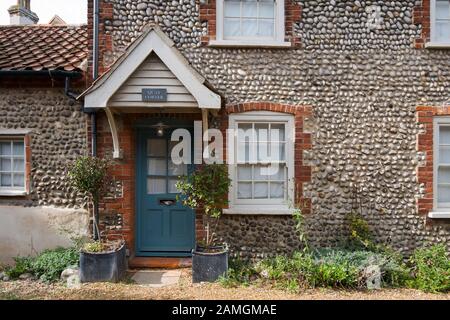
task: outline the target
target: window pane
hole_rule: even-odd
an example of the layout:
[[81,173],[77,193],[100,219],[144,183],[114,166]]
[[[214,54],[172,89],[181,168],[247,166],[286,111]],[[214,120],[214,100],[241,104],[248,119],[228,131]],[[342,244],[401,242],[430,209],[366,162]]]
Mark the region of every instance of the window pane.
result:
[[241,142],[252,141],[254,140],[253,135],[252,124],[239,124],[238,127],[238,141]]
[[148,174],[151,175],[166,175],[167,163],[168,162],[164,159],[148,159]]
[[227,18],[225,19],[224,20],[224,36],[227,37],[235,37],[240,36],[240,20],[238,19],[233,19]]
[[24,187],[24,175],[22,174],[14,174],[14,180],[13,178],[14,187]]
[[281,142],[286,141],[285,132],[285,124],[272,124],[271,127],[271,141],[277,141]]
[[23,156],[24,154],[24,143],[22,142],[14,142],[13,145],[13,154],[16,156]]
[[254,191],[255,195],[254,198],[257,199],[267,199],[268,197],[268,183],[264,182],[263,183],[259,182],[254,184]]
[[252,184],[250,183],[238,183],[238,193],[237,195],[239,199],[251,199],[252,197]]
[[240,16],[240,1],[225,1],[224,6],[224,16],[227,17],[235,17],[239,18]]
[[268,141],[269,139],[269,124],[260,123],[256,123],[258,124],[255,124],[255,129],[258,142],[263,141]]
[[14,162],[13,171],[18,172],[23,172],[24,170],[24,160],[22,159],[14,159]]
[[176,187],[176,182],[177,184],[178,180],[177,178],[170,178],[169,181],[169,193],[179,193],[179,191]]
[[269,176],[269,179],[272,180],[284,181],[285,179],[286,164],[273,164],[271,167],[272,169]]
[[11,143],[9,142],[0,142],[0,155],[5,156],[11,155]]
[[257,36],[258,32],[258,27],[257,20],[255,19],[243,19],[242,22],[242,36],[249,37],[253,37]]
[[450,202],[450,186],[438,186],[438,202]]
[[147,150],[149,156],[167,157],[167,149],[166,140],[162,139],[148,139]]
[[440,167],[438,170],[438,183],[450,183],[450,168],[448,167]]
[[258,35],[264,37],[273,37],[274,35],[274,21],[272,20],[260,20],[259,22],[259,26]]
[[280,199],[284,198],[284,183],[277,183],[271,182],[270,185],[270,197],[276,199]]
[[254,166],[254,180],[257,181],[267,181],[270,173],[269,167],[267,166]]
[[442,21],[436,21],[436,40],[444,42],[450,40],[450,21],[444,21],[446,20]]
[[443,164],[447,164],[450,163],[450,146],[440,146],[439,149],[439,163]]
[[447,0],[436,0],[436,18],[439,19],[450,19],[450,2]]
[[265,162],[269,162],[272,160],[271,155],[271,150],[269,150],[269,143],[265,142],[259,142],[257,146],[258,157],[258,161]]
[[259,10],[259,17],[264,18],[274,18],[275,6],[275,2],[272,0],[268,0],[270,1],[260,1]]
[[239,163],[249,163],[250,161],[250,147],[251,147],[249,143],[239,143],[238,146],[238,153],[237,158]]
[[169,176],[182,176],[187,174],[187,166],[186,164],[176,165],[171,161],[169,161],[169,165],[168,172]]
[[238,166],[238,179],[239,181],[246,180],[252,180],[252,167],[250,166]]
[[166,179],[164,178],[156,178],[152,177],[147,179],[147,193],[150,194],[162,194],[166,193]]
[[243,0],[242,3],[242,16],[245,17],[257,17],[257,6],[258,2],[255,0]]
[[0,159],[0,171],[7,172],[8,172],[12,171],[11,160],[12,159]]
[[12,185],[12,178],[11,174],[1,174],[0,177],[0,186],[5,187],[11,187]]

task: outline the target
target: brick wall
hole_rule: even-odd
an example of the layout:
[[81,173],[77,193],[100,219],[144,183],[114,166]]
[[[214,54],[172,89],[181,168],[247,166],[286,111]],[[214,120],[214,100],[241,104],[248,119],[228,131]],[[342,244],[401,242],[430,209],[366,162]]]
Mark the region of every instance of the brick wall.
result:
[[424,48],[426,43],[430,40],[430,27],[431,23],[430,18],[430,4],[431,0],[422,0],[421,5],[414,8],[413,15],[413,23],[419,26],[421,26],[422,30],[421,35],[418,39],[415,39],[415,47],[419,49]]

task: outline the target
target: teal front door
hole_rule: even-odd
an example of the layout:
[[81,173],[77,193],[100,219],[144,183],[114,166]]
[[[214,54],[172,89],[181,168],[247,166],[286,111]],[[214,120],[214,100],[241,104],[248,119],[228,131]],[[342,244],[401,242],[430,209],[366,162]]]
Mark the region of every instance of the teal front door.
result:
[[170,141],[171,131],[167,129],[163,137],[157,136],[153,129],[138,129],[136,182],[137,186],[137,219],[136,251],[138,256],[189,256],[194,246],[195,240],[195,214],[193,210],[185,206],[176,199],[178,192],[175,185],[180,176],[187,175],[192,168],[188,164],[175,165],[170,157],[173,146],[179,143]]

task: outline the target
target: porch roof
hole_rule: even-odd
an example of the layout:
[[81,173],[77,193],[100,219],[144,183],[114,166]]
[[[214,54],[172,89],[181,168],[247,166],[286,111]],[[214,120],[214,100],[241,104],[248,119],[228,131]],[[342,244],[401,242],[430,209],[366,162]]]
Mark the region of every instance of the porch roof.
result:
[[221,97],[210,89],[206,79],[197,72],[175,46],[173,41],[157,26],[149,25],[144,33],[130,45],[122,56],[113,64],[109,70],[100,77],[84,92],[77,99],[84,97],[84,104],[86,109],[103,109],[108,108],[110,100],[113,96],[138,69],[146,60],[152,54],[156,54],[159,58],[175,76],[195,99],[200,109],[220,109],[221,105]]

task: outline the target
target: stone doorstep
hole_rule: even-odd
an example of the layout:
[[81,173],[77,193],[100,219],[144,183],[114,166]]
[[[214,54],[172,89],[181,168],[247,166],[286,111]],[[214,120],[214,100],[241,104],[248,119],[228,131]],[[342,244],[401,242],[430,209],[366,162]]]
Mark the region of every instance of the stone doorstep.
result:
[[166,257],[135,257],[130,259],[128,264],[130,269],[169,269],[186,268],[192,266],[192,258]]
[[131,279],[138,285],[156,288],[164,287],[178,284],[181,275],[181,271],[177,270],[162,271],[140,270],[141,271],[136,271],[133,275]]

